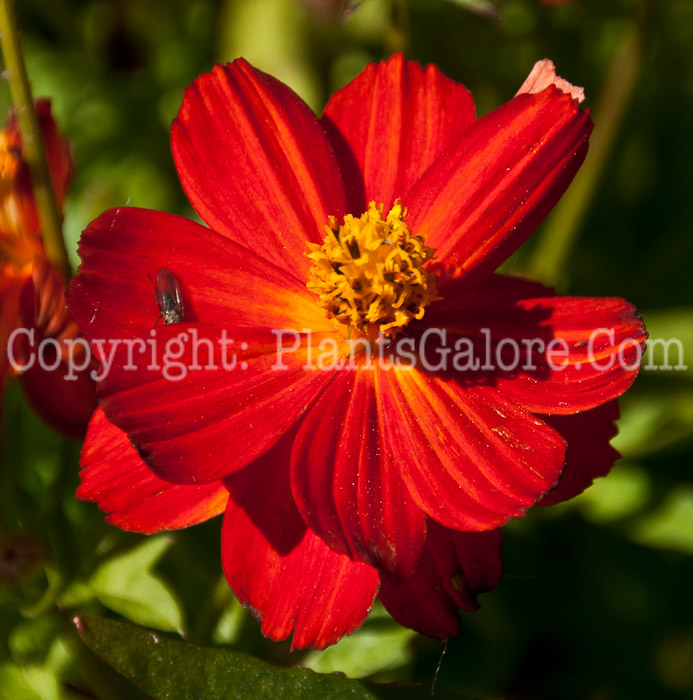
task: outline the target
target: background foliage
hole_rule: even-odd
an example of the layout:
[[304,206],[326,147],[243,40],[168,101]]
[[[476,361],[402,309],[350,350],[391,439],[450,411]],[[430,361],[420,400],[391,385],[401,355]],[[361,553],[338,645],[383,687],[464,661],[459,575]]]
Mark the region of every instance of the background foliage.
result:
[[[682,339],[688,371],[645,370],[622,402],[621,433],[615,443],[624,456],[610,476],[570,504],[536,512],[506,528],[504,580],[448,646],[437,681],[436,697],[445,686],[478,698],[675,699],[693,695],[693,482],[691,468],[693,449],[693,210],[690,205],[690,164],[693,153],[693,4],[688,0],[582,0],[554,6],[530,0],[366,0],[343,22],[319,19],[294,0],[23,0],[17,8],[34,95],[51,97],[57,119],[74,146],[75,174],[66,211],[65,232],[72,255],[81,230],[104,209],[126,203],[194,216],[175,177],[167,131],[180,103],[184,86],[215,63],[241,56],[286,81],[319,112],[330,93],[353,77],[366,64],[399,49],[423,63],[433,62],[473,91],[480,115],[512,97],[536,59],[551,57],[564,77],[586,88],[596,126],[590,158],[559,209],[510,263],[516,271],[532,271],[567,294],[623,296],[638,306],[653,337]],[[443,645],[400,628],[378,607],[360,631],[324,652],[288,653],[288,646],[263,639],[254,620],[234,601],[220,574],[218,520],[190,530],[144,538],[108,527],[94,505],[75,501],[79,445],[54,436],[25,407],[15,385],[5,395],[0,494],[0,697],[14,700],[137,697],[135,689],[83,645],[71,620],[77,613],[124,619],[204,645],[217,644],[287,667],[298,663],[322,672],[341,671],[352,677],[432,683]],[[8,109],[7,88],[0,84],[0,114]]]

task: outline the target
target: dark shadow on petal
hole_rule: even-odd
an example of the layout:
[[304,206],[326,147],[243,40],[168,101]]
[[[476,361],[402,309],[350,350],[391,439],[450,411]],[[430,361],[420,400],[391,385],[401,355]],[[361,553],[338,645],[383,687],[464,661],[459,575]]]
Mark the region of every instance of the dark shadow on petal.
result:
[[289,474],[289,454],[296,432],[295,428],[286,433],[280,441],[260,458],[224,481],[229,491],[231,499],[244,511],[255,526],[260,530],[271,546],[279,555],[286,556],[300,543],[307,527],[296,507],[291,492]]
[[324,114],[320,122],[335,153],[340,169],[344,185],[347,200],[348,212],[359,217],[367,208],[364,183],[362,173],[356,158],[345,138],[332,120]]

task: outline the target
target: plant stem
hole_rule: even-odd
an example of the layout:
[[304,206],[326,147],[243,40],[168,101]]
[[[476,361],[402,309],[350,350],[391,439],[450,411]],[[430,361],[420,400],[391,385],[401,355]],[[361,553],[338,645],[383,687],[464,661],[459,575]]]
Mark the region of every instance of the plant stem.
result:
[[0,43],[5,65],[5,76],[9,84],[11,99],[21,137],[23,156],[30,170],[35,204],[47,258],[62,275],[65,281],[69,280],[71,270],[62,234],[61,218],[57,209],[45,153],[39,122],[35,111],[20,45],[17,25],[12,5],[12,0],[0,0]]

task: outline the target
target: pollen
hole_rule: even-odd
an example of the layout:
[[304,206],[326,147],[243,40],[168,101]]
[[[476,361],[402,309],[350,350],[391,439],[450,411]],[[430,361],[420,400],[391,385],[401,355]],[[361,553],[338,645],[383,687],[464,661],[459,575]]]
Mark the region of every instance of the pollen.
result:
[[435,278],[425,267],[425,263],[433,258],[435,251],[424,244],[423,237],[412,234],[405,221],[406,211],[398,199],[394,205],[383,219],[383,206],[371,201],[367,211],[357,218],[347,214],[341,226],[335,217],[330,217],[326,229],[327,233],[323,245],[311,244],[308,256],[314,262],[307,287],[318,295],[318,302],[329,318],[372,337],[379,332],[391,339],[413,319],[422,319],[426,307],[436,296]]

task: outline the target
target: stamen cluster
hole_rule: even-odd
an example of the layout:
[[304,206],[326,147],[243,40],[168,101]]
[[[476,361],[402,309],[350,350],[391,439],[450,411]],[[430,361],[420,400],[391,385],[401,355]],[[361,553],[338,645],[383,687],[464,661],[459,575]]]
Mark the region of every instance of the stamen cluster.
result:
[[341,226],[335,217],[330,217],[327,237],[322,245],[310,244],[311,252],[307,255],[315,262],[307,286],[319,296],[318,304],[326,311],[327,316],[369,335],[378,330],[388,337],[393,337],[413,319],[422,319],[426,305],[436,297],[435,277],[423,267],[434,255],[434,250],[424,245],[422,237],[412,234],[404,220],[406,213],[399,198],[383,220],[383,205],[371,202],[367,211],[358,218],[348,214]]

